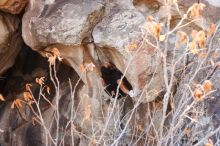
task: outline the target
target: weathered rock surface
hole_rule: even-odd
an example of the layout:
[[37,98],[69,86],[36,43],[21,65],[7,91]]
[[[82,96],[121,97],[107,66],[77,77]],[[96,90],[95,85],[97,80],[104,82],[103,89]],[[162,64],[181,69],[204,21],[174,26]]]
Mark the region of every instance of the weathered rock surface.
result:
[[13,14],[19,14],[24,8],[28,1],[29,0],[1,0],[0,3],[0,10],[5,11],[3,12],[7,12]]
[[36,49],[41,47],[45,47],[52,44],[59,43],[67,45],[77,45],[81,44],[82,40],[86,37],[90,35],[93,28],[100,19],[101,19],[104,7],[101,1],[77,0],[78,1],[64,0],[58,2],[53,0],[51,3],[47,3],[47,1],[39,0],[41,1],[34,1],[30,4],[26,13],[25,13],[22,21],[23,25],[22,30],[23,36],[25,43],[31,47],[31,48]]
[[4,13],[0,12],[0,30],[1,28],[0,35],[0,76],[3,73],[14,64],[15,59],[18,53],[19,52],[23,42],[19,31],[18,29],[19,25],[19,19],[14,16]]
[[[161,46],[159,51],[145,42],[146,23],[145,15],[152,15],[160,22],[167,16],[162,7],[164,0],[133,0],[113,0],[109,1],[95,0],[32,0],[29,5],[22,20],[22,34],[26,43],[32,50],[23,47],[13,68],[5,72],[13,63],[22,41],[20,36],[17,17],[0,12],[0,74],[6,78],[0,78],[0,94],[4,95],[6,102],[0,104],[0,145],[31,145],[44,146],[46,137],[44,128],[34,120],[34,115],[29,107],[22,103],[23,107],[11,109],[11,105],[14,99],[23,99],[26,83],[32,83],[30,87],[35,98],[38,99],[39,85],[34,82],[37,77],[45,77],[45,85],[50,86],[50,95],[45,91],[44,95],[53,103],[56,98],[53,84],[49,79],[49,71],[47,59],[41,57],[38,53],[44,56],[56,47],[63,59],[61,63],[55,64],[60,85],[59,122],[59,131],[58,141],[65,145],[98,145],[97,141],[104,145],[155,145],[158,141],[158,145],[168,144],[174,142],[184,145],[205,144],[199,143],[199,139],[206,138],[206,143],[209,138],[216,142],[214,137],[204,137],[219,127],[219,110],[220,76],[219,69],[212,65],[219,61],[219,51],[211,64],[209,58],[205,61],[203,67],[191,82],[190,86],[196,82],[201,84],[204,80],[209,79],[214,84],[213,98],[208,98],[197,103],[187,86],[189,78],[195,71],[200,60],[189,52],[185,63],[184,57],[176,67],[177,72],[174,78],[175,87],[172,87],[166,107],[163,93],[159,99],[158,94],[165,90],[164,85],[164,75],[161,57],[163,57],[163,41],[159,42]],[[106,62],[111,62],[122,72],[131,84],[134,90],[139,93],[144,92],[135,98],[125,97],[114,102],[104,101],[110,97],[105,93],[100,74],[100,66]],[[40,105],[45,125],[52,137],[56,140],[56,109],[41,98]],[[170,35],[167,57],[167,72],[169,77],[173,58],[178,59],[186,51],[179,49],[173,50],[175,43],[175,33]],[[214,1],[209,1],[210,5],[206,2],[208,8],[214,8],[204,18],[210,17],[211,21],[219,20],[216,9],[212,6]],[[213,40],[212,50],[219,50],[219,31]],[[190,35],[192,29],[200,30],[202,28],[191,24],[182,30]],[[186,10],[192,1],[179,1],[181,12]],[[19,13],[21,8],[17,6],[6,11],[13,13]],[[179,22],[179,13],[174,13],[177,21],[172,21],[171,28]],[[7,4],[6,0],[0,2],[0,6]],[[70,90],[70,82],[73,87],[74,95]],[[185,112],[193,102],[190,112]],[[89,70],[85,69],[87,65],[93,66]],[[54,145],[50,139],[48,145]],[[161,126],[163,118],[165,124]],[[150,37],[151,43],[155,43]],[[188,62],[193,63],[187,66]],[[160,17],[155,17],[158,13]],[[165,131],[160,133],[161,129]]]
[[[94,29],[93,34],[95,44],[103,48],[104,53],[103,61],[108,61],[114,63],[117,67],[123,74],[125,71],[125,75],[130,82],[134,90],[138,92],[142,91],[149,80],[150,76],[156,73],[155,78],[149,86],[149,88],[154,87],[156,93],[162,89],[162,82],[161,73],[160,58],[156,50],[152,47],[146,44],[143,40],[142,36],[144,35],[143,33],[145,21],[146,21],[144,15],[143,15],[135,9],[124,8],[122,9],[117,6],[111,9],[111,10]],[[146,95],[146,100],[150,101],[154,100],[156,96],[152,94],[147,97]],[[133,51],[129,51],[129,47],[133,44],[137,44],[137,48]],[[155,84],[157,81],[157,85]]]

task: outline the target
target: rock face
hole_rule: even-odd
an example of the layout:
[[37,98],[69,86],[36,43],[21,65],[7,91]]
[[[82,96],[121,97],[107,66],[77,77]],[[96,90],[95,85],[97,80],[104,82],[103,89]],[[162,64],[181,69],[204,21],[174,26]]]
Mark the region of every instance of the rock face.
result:
[[[17,17],[6,13],[19,14],[25,6],[26,1],[16,0],[2,0],[0,4],[0,9],[6,12],[0,12],[0,94],[4,95],[6,102],[2,102],[0,97],[0,145],[14,145],[18,146],[31,145],[43,146],[48,145],[82,146],[89,145],[160,145],[205,145],[210,137],[213,142],[217,141],[212,134],[214,130],[219,130],[220,80],[220,72],[218,67],[219,57],[219,40],[220,32],[218,26],[216,29],[217,33],[206,40],[211,44],[210,51],[206,52],[209,57],[202,61],[200,57],[205,55],[193,54],[191,50],[183,46],[179,48],[176,44],[176,31],[166,35],[166,26],[167,10],[173,11],[176,7],[165,7],[162,0],[40,0],[30,0],[22,19],[22,25]],[[100,69],[106,62],[111,63],[124,75],[138,95],[132,98],[127,96],[117,100],[112,99],[105,91]],[[206,9],[213,8],[204,15],[208,23],[219,21],[218,8],[218,1],[206,0]],[[180,11],[172,13],[171,30],[175,27],[180,20],[180,16],[195,1],[179,0]],[[197,86],[201,87],[207,79],[213,84],[213,91],[206,98],[196,99],[194,91]],[[190,23],[186,26],[179,28],[189,36],[181,38],[181,42],[190,41],[191,30],[201,30],[201,25]],[[55,54],[62,57],[62,62],[55,61],[55,65],[51,65]],[[158,24],[162,21],[165,25],[155,29],[151,24]],[[21,32],[26,45],[22,45]],[[206,51],[206,47],[197,51]],[[151,35],[153,31],[160,34]],[[17,102],[22,99],[21,106]],[[152,14],[153,18],[145,17]],[[166,36],[169,38],[166,45]],[[30,95],[27,100],[27,91]],[[44,77],[40,82],[39,77]],[[39,108],[35,103],[39,103]],[[167,86],[168,81],[171,85]]]
[[23,42],[19,31],[18,28],[19,23],[19,19],[14,16],[4,13],[0,12],[0,30],[1,28],[0,37],[0,75],[1,75],[9,68],[14,64],[14,61],[18,53],[19,52]]
[[3,12],[7,12],[13,14],[19,14],[24,8],[28,1],[29,0],[1,0],[0,3],[0,10],[5,11]]
[[[113,62],[123,74],[125,71],[125,75],[128,79],[132,85],[133,89],[138,92],[142,91],[145,86],[149,77],[155,72],[157,73],[155,78],[157,85],[153,83],[148,86],[154,86],[154,89],[158,91],[162,89],[161,84],[157,81],[161,80],[162,82],[161,73],[160,59],[158,56],[156,51],[151,47],[145,44],[142,38],[145,21],[146,21],[143,15],[135,9],[121,9],[116,7],[110,11],[94,29],[93,34],[95,44],[101,47],[105,50],[105,55],[103,61]],[[132,44],[139,44],[135,50],[131,51],[128,50]],[[155,99],[155,96],[151,95],[148,97],[146,97],[149,102]],[[113,49],[107,49],[111,47]],[[151,64],[153,63],[159,63],[157,64]]]
[[67,0],[69,1],[64,0],[57,2],[46,3],[48,2],[42,0],[38,1],[33,1],[29,6],[28,10],[25,14],[23,18],[23,36],[25,43],[29,45],[30,47],[34,49],[47,46],[52,44],[59,43],[69,45],[77,45],[81,44],[83,39],[91,34],[92,29],[95,25],[101,18],[102,12],[104,8],[102,3],[98,1],[80,0],[75,1]]

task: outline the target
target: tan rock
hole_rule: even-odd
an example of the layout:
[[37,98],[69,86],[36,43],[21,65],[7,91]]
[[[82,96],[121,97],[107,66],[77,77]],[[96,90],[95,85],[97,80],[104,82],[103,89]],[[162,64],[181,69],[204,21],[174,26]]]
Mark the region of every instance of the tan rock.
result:
[[26,5],[28,1],[29,0],[1,0],[0,3],[0,10],[3,10],[1,11],[7,12],[13,14],[18,14],[23,10]]
[[14,64],[15,59],[17,55],[20,50],[23,41],[19,32],[16,32],[18,28],[19,20],[14,16],[4,13],[0,13],[0,30],[1,28],[0,37],[0,75],[2,74],[9,68]]

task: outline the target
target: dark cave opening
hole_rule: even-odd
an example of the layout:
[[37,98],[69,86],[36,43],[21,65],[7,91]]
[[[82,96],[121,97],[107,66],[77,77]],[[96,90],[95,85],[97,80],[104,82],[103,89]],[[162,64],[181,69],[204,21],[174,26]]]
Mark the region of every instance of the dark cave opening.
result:
[[105,87],[105,92],[110,96],[115,99],[118,87],[119,86],[119,90],[117,98],[120,98],[127,95],[128,94],[124,92],[132,90],[132,86],[131,85],[126,78],[126,77],[123,78],[121,83],[120,86],[119,85],[119,83],[123,75],[120,70],[116,68],[116,66],[112,63],[108,63],[103,65],[102,65],[100,70],[101,72],[101,76],[103,80],[103,83]]
[[[10,94],[7,98],[8,101],[16,99],[16,95],[25,91],[25,84],[29,83],[33,85],[32,88],[33,88],[35,92],[33,93],[38,93],[38,90],[35,90],[35,80],[36,78],[45,77],[45,84],[47,84],[51,87],[51,91],[53,91],[53,86],[50,80],[49,71],[49,66],[48,59],[42,56],[37,52],[32,50],[31,48],[24,44],[21,50],[16,58],[14,65],[3,74],[2,78],[0,78],[0,93],[1,93],[6,96]],[[57,62],[56,68],[57,72],[57,76],[60,82],[61,83],[62,83],[69,80],[69,78],[73,79],[75,83],[78,79],[79,77],[75,70],[61,62]]]

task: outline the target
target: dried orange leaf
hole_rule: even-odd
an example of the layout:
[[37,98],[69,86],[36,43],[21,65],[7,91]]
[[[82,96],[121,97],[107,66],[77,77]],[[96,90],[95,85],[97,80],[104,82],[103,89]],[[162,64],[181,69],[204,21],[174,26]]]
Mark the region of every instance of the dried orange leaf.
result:
[[216,29],[215,24],[213,23],[211,23],[209,27],[208,35],[210,35],[214,34],[214,33]]
[[214,145],[211,139],[210,140],[209,138],[208,143],[207,142],[205,146],[214,146]]
[[205,48],[206,36],[205,32],[203,31],[199,31],[197,35],[196,39],[199,44],[200,49],[201,48]]
[[86,69],[83,64],[80,64],[80,70],[81,72],[85,72],[86,70]]
[[161,31],[162,24],[160,23],[152,23],[150,29],[151,33],[156,37],[159,38]]
[[196,17],[200,17],[203,10],[204,10],[205,4],[201,3],[194,3],[196,4],[192,4],[194,5],[190,7],[190,16],[191,18]]
[[42,86],[44,83],[44,81],[45,77],[40,77],[42,78],[37,78],[35,79],[36,83],[37,83]]
[[[17,108],[22,107],[21,100],[19,99],[15,99],[13,102],[14,104]],[[12,106],[11,107],[12,109]],[[14,108],[14,107],[13,106],[13,108]]]
[[201,100],[201,99],[203,95],[203,91],[199,88],[198,88],[194,91],[193,95],[196,100]]
[[60,56],[60,53],[58,49],[57,48],[53,48],[51,52],[52,52],[54,56]]
[[181,37],[181,42],[182,44],[186,44],[187,40],[187,36],[185,32],[179,31],[179,33]]
[[5,100],[2,94],[0,94],[0,99],[1,101],[5,101]]
[[23,93],[24,99],[25,101],[29,101],[33,99],[33,98],[30,92],[25,92]]
[[193,54],[197,54],[199,52],[196,46],[197,46],[195,41],[193,41],[189,43],[189,48],[191,53]]
[[210,80],[206,80],[203,84],[203,88],[205,92],[206,93],[207,93],[212,90],[213,86],[213,85]]
[[30,87],[33,86],[31,84],[27,83],[25,86],[26,91],[31,91]]
[[188,137],[190,137],[190,129],[189,128],[185,128],[183,132],[184,132],[184,134]]
[[12,103],[10,108],[13,109],[14,109],[15,103],[14,102]]
[[57,48],[53,48],[51,52],[52,52],[54,57],[58,59],[60,61],[62,61],[62,58],[60,53],[58,49]]
[[147,21],[153,21],[154,17],[153,19],[153,16],[149,15],[151,16],[147,16]]

